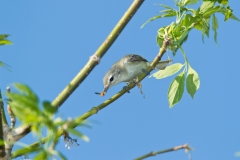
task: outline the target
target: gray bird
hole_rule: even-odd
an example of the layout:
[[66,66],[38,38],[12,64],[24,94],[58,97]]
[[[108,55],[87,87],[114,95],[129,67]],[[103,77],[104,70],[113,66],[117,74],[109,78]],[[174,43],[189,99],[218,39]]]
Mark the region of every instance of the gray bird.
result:
[[[140,56],[135,54],[128,54],[115,63],[113,65],[110,69],[105,75],[103,79],[104,89],[104,90],[101,94],[102,97],[106,93],[109,88],[121,82],[125,82],[128,84],[131,82],[143,73],[143,71],[147,69],[147,67],[151,64],[147,60]],[[164,60],[166,61],[161,61],[156,65],[156,69],[163,70],[165,69],[167,64],[171,62],[173,60]]]

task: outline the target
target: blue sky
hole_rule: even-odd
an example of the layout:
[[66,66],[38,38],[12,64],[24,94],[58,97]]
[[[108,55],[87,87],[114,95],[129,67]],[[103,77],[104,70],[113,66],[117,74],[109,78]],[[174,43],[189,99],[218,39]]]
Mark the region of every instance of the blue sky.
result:
[[[130,94],[126,94],[103,110],[89,118],[92,128],[79,128],[79,130],[90,138],[89,144],[79,139],[80,146],[67,150],[62,139],[57,148],[61,151],[70,159],[82,159],[93,160],[97,159],[112,160],[132,159],[152,151],[156,151],[187,143],[195,149],[191,152],[192,160],[226,160],[240,159],[233,154],[240,150],[239,140],[240,130],[239,122],[240,118],[239,92],[240,88],[239,63],[239,49],[240,23],[233,20],[224,23],[222,15],[217,15],[219,21],[218,40],[219,47],[214,43],[212,30],[209,39],[205,38],[205,43],[202,43],[200,31],[192,31],[187,42],[183,46],[192,67],[199,73],[201,85],[193,100],[187,93],[186,89],[181,101],[170,110],[168,106],[167,94],[168,88],[174,76],[160,80],[149,78],[142,80],[143,88],[146,98],[144,99],[137,88],[132,89]],[[1,1],[1,18],[0,33],[6,33],[12,35],[8,38],[15,44],[12,45],[0,47],[0,60],[11,66],[11,72],[0,67],[0,87],[3,91],[7,86],[17,82],[28,84],[37,94],[41,100],[53,100],[81,69],[103,41],[124,13],[132,1],[112,1],[108,0],[102,1],[97,0],[85,1],[58,1],[54,0],[50,1],[42,0],[34,1],[26,0],[24,1]],[[147,19],[157,14],[162,8],[152,5],[158,3],[174,6],[173,0],[169,1],[146,0],[122,33],[102,59],[100,63],[61,107],[58,115],[64,118],[80,116],[93,107],[103,102],[123,88],[123,83],[112,87],[104,97],[97,96],[93,92],[99,92],[103,90],[102,78],[111,65],[125,55],[131,53],[141,55],[150,61],[155,57],[159,49],[155,39],[157,31],[160,27],[170,24],[174,19],[162,19],[150,23],[142,29],[139,28]],[[181,160],[187,160],[188,156],[182,150],[156,156],[148,159]],[[236,16],[240,18],[239,1],[230,0],[230,5]],[[176,56],[172,57],[175,63],[184,63],[182,55],[179,51]],[[20,141],[30,145],[35,141],[30,134]],[[167,55],[172,56],[169,50]],[[166,54],[162,59],[167,59]],[[14,149],[19,148],[15,145]]]

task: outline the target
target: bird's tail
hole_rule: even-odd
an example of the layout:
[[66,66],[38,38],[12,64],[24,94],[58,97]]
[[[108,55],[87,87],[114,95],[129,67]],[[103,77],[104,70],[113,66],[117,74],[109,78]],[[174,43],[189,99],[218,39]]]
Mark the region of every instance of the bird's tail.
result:
[[173,61],[170,59],[168,60],[166,60],[158,62],[158,63],[155,68],[160,70],[164,70],[165,69],[167,64],[171,63]]

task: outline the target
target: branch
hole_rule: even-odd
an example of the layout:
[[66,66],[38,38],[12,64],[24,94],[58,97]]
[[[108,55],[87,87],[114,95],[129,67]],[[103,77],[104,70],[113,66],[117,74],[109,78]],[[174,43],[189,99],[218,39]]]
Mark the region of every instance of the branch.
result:
[[1,114],[2,124],[7,125],[8,125],[7,122],[7,121],[4,109],[3,104],[1,92],[1,89],[0,91],[0,104]]
[[189,146],[188,144],[184,144],[184,145],[177,146],[172,148],[167,149],[158,151],[157,152],[153,152],[153,151],[149,153],[139,157],[134,160],[141,160],[149,157],[154,156],[158,154],[161,154],[173,151],[176,151],[181,149],[185,149],[187,151],[192,150]]
[[120,34],[121,32],[133,16],[137,10],[141,5],[144,1],[145,0],[134,0],[132,4],[110,33],[106,39],[102,44],[90,58],[88,62],[76,76],[63,90],[55,99],[52,103],[52,106],[59,107],[65,102],[65,101],[73,92],[83,81],[90,73],[94,68],[98,63],[99,65],[100,60],[104,55]]
[[[127,88],[129,89],[123,89],[113,96],[101,104],[96,107],[94,107],[90,110],[81,116],[74,120],[75,124],[70,126],[73,128],[74,128],[78,126],[78,124],[79,124],[89,117],[96,113],[100,110],[104,108],[119,98],[124,94],[134,87],[135,87],[135,85],[134,83],[130,83]],[[167,47],[169,46],[170,40],[168,39],[166,39],[163,44],[158,55],[156,56],[154,60],[147,69],[148,72],[152,71],[155,67],[158,62],[159,62],[166,51]],[[35,142],[27,147],[29,149],[24,148],[17,150],[13,153],[12,154],[12,159],[25,154],[30,152],[28,151],[33,151],[37,150],[40,145],[40,143],[39,142]],[[143,74],[138,78],[139,82],[143,80],[147,75],[145,74]],[[44,137],[41,142],[42,144],[46,142],[47,137]],[[61,130],[59,130],[58,135],[61,136],[64,132]]]
[[3,104],[1,90],[0,91],[0,113],[1,111],[0,116],[0,144],[1,142],[0,147],[0,156],[1,158],[5,156],[6,152],[5,154],[5,148],[3,134],[3,128],[4,116],[5,114],[3,112]]
[[[94,68],[97,64],[99,64],[100,60],[104,55],[120,34],[127,24],[131,19],[138,9],[142,4],[145,0],[134,0],[130,7],[128,9],[110,33],[106,39],[102,44],[90,58],[86,65],[82,68],[82,69],[75,77],[52,102],[52,106],[56,107],[60,107],[65,101],[73,92],[83,81],[90,73]],[[26,148],[24,151],[24,148],[16,151],[12,154],[12,158],[23,155],[28,152]],[[38,148],[39,144],[39,142],[33,143],[35,144],[30,145],[31,150],[34,148]],[[30,132],[30,128],[27,128],[27,132],[23,132],[25,135]],[[45,142],[43,139],[43,143]],[[133,85],[132,88],[134,87]]]
[[[76,119],[79,121],[84,120],[96,113],[100,110],[104,108],[119,98],[124,94],[130,90],[135,87],[135,85],[134,83],[130,83],[127,88],[127,89],[125,88],[120,91],[116,94],[101,104],[96,107],[94,107],[90,110],[78,118]],[[154,60],[147,69],[147,70],[149,73],[154,69],[158,62],[159,62],[166,51],[170,43],[170,39],[166,38],[161,48],[159,53],[158,54],[155,58]],[[138,77],[138,81],[140,82],[148,75],[144,73]]]

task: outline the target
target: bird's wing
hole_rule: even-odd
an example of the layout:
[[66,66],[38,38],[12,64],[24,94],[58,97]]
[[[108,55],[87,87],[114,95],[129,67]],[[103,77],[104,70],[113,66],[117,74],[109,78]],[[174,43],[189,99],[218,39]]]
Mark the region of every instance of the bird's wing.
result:
[[138,62],[142,61],[149,62],[147,60],[142,57],[138,55],[132,54],[128,54],[130,55],[126,55],[125,58],[126,58],[124,63],[133,62]]

